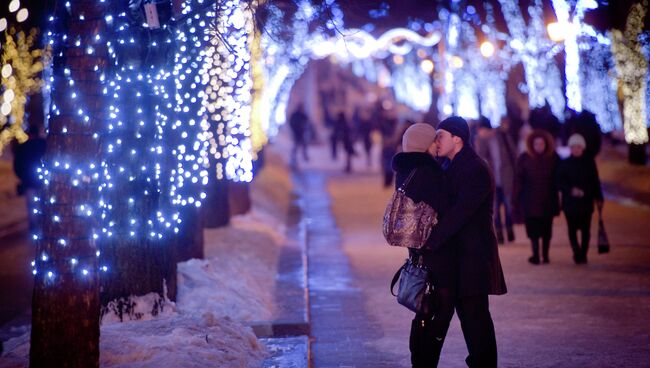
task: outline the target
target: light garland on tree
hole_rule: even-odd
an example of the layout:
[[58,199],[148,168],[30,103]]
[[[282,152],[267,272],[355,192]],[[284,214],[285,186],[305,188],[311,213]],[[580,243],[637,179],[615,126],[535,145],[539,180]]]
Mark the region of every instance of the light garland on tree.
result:
[[[29,95],[37,92],[43,84],[43,81],[35,76],[43,69],[43,51],[38,49],[32,49],[37,32],[34,28],[26,36],[24,32],[18,32],[11,26],[6,18],[0,18],[0,32],[5,32],[5,38],[4,43],[0,43],[0,52],[2,52],[2,61],[0,65],[1,86],[0,105],[0,154],[8,143],[15,139],[20,143],[25,142],[28,138],[23,129],[26,102]],[[28,17],[29,13],[26,8],[21,8],[20,0],[12,0],[8,5],[8,9],[11,14],[15,14],[15,18],[18,23],[24,22]]]
[[206,64],[209,69],[210,83],[206,90],[208,98],[208,108],[210,129],[208,136],[211,146],[210,151],[217,160],[216,179],[221,181],[224,177],[230,180],[248,182],[252,181],[253,175],[252,171],[253,151],[250,128],[251,116],[251,95],[252,83],[250,67],[251,55],[249,49],[249,38],[252,32],[252,15],[242,2],[235,0],[218,5],[217,16],[211,36],[211,46],[206,52]]
[[499,0],[502,12],[506,21],[510,34],[509,46],[516,57],[514,61],[521,61],[524,66],[527,87],[525,91],[528,95],[530,107],[534,108],[544,106],[548,102],[554,115],[560,119],[564,120],[564,112],[565,100],[560,76],[560,72],[554,62],[553,57],[559,51],[558,47],[545,37],[546,32],[543,21],[542,0],[536,0],[528,9],[531,20],[530,25],[526,25],[519,6],[519,2],[514,0]]
[[206,198],[205,187],[209,179],[209,153],[207,112],[206,108],[207,96],[205,92],[209,77],[204,67],[206,61],[206,49],[209,44],[209,36],[207,32],[210,20],[214,15],[214,5],[205,0],[190,0],[182,3],[181,18],[175,29],[177,48],[174,59],[175,63],[173,72],[175,87],[173,108],[174,118],[172,124],[168,124],[163,128],[166,140],[175,142],[171,151],[172,161],[168,185],[168,194],[174,206],[181,207],[188,205],[200,207],[202,200]]
[[39,91],[44,82],[36,76],[43,68],[43,51],[39,49],[32,49],[37,32],[33,28],[27,36],[24,32],[17,32],[12,28],[6,35],[6,42],[3,48],[1,76],[2,92],[0,99],[0,153],[5,145],[15,139],[22,144],[28,138],[23,129],[26,105],[28,96]]
[[[102,254],[96,247],[97,233],[97,209],[95,193],[100,184],[99,163],[86,158],[81,150],[74,148],[75,143],[83,147],[97,147],[103,107],[89,97],[105,94],[100,90],[77,90],[77,78],[94,81],[97,85],[106,78],[105,71],[109,51],[101,33],[89,34],[67,33],[63,25],[74,15],[76,22],[90,22],[98,32],[106,28],[110,16],[93,18],[87,17],[68,0],[50,20],[50,28],[45,39],[53,51],[53,74],[48,82],[53,98],[47,118],[49,122],[48,140],[66,148],[63,152],[53,152],[46,154],[43,167],[39,172],[44,185],[42,197],[34,198],[39,208],[34,212],[41,215],[43,227],[31,235],[38,248],[37,257],[32,263],[34,277],[40,275],[49,283],[57,283],[65,275],[74,275],[80,278],[94,277],[99,269],[107,271],[107,265],[98,266],[97,258]],[[79,64],[80,57],[95,64],[89,70],[70,69],[67,57],[77,57],[74,63]],[[61,236],[61,228],[72,216],[85,224]],[[57,198],[56,193],[66,193],[65,198]],[[78,150],[82,155],[71,154]],[[109,15],[107,5],[104,13]]]
[[633,5],[628,16],[624,34],[618,30],[612,30],[612,49],[624,98],[623,110],[625,141],[630,144],[643,144],[648,142],[646,103],[646,76],[648,72],[648,62],[645,57],[639,37],[643,29],[644,19],[647,11],[648,1],[644,0],[642,2]]

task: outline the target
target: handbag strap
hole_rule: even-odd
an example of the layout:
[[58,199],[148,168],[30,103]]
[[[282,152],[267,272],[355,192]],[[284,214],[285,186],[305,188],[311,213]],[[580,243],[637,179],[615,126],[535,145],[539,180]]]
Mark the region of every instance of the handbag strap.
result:
[[398,191],[403,192],[408,184],[409,184],[417,169],[418,168],[414,168],[406,179],[398,189]]
[[406,263],[400,267],[396,272],[392,279],[390,287],[390,291],[393,296],[397,296],[398,295],[394,293],[394,286],[396,285],[399,278],[401,274],[402,269],[406,266],[407,263]]
[[398,295],[394,293],[394,287],[397,283],[400,277],[402,270],[410,264],[415,265],[417,265],[417,267],[424,267],[423,263],[423,259],[420,255],[415,263],[413,257],[409,256],[410,257],[406,259],[404,264],[398,269],[392,279],[390,287],[390,291],[393,296],[397,296]]

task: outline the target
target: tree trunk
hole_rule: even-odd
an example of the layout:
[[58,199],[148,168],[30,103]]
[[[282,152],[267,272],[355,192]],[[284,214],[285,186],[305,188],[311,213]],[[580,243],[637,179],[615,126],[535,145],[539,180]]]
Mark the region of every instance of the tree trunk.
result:
[[639,165],[643,166],[646,165],[648,157],[647,156],[647,143],[639,144],[630,143],[628,146],[628,162],[634,165]]
[[225,179],[217,180],[214,176],[211,177],[206,190],[207,197],[204,201],[203,210],[203,226],[206,228],[216,228],[226,226],[230,223],[229,188],[229,182]]
[[[51,366],[62,367],[99,367],[99,293],[96,248],[93,233],[96,229],[95,217],[84,213],[81,206],[91,206],[97,196],[97,183],[91,163],[97,163],[100,152],[98,142],[92,137],[105,123],[106,115],[100,75],[106,68],[108,53],[104,44],[95,43],[94,36],[105,32],[104,16],[108,11],[108,4],[87,0],[75,0],[66,10],[64,1],[57,1],[55,8],[54,49],[52,94],[54,106],[58,106],[58,112],[53,112],[50,118],[45,158],[46,180],[41,199],[42,228],[38,238],[35,266],[36,271],[33,295],[30,366],[35,367]],[[64,33],[71,40],[81,39],[80,47],[62,47]],[[70,96],[75,91],[80,96],[74,102]],[[88,45],[93,45],[94,53],[85,52]],[[90,117],[86,123],[83,119],[83,115]],[[80,107],[84,113],[78,115]]]
[[[165,135],[162,113],[168,118],[171,114],[167,101],[157,90],[173,91],[172,77],[157,75],[157,69],[169,69],[166,50],[160,46],[144,56],[142,42],[148,42],[163,45],[168,37],[167,30],[148,30],[145,38],[139,24],[129,17],[131,13],[126,16],[118,16],[113,21],[118,32],[115,38],[134,37],[138,42],[117,48],[117,62],[108,87],[114,117],[111,121],[112,128],[102,138],[102,146],[106,148],[104,166],[106,179],[101,194],[104,202],[101,244],[102,258],[110,267],[102,279],[102,314],[114,312],[121,320],[138,319],[131,308],[133,297],[154,293],[158,294],[158,301],[150,312],[155,315],[163,309],[165,293],[174,300],[176,288],[175,235],[172,231],[176,225],[171,218],[175,210],[169,201],[166,184],[169,180],[165,171],[169,163],[164,155],[171,156],[172,145],[178,142],[173,137]],[[160,18],[161,24],[165,24],[170,20]],[[160,14],[169,14],[159,8]]]
[[204,259],[204,253],[203,220],[202,209],[190,206],[183,209],[182,214],[183,221],[182,226],[177,238],[177,247],[176,262],[183,262],[192,259]]
[[250,188],[250,183],[246,182],[229,182],[229,189],[228,198],[230,209],[230,216],[244,214],[250,211],[251,207]]

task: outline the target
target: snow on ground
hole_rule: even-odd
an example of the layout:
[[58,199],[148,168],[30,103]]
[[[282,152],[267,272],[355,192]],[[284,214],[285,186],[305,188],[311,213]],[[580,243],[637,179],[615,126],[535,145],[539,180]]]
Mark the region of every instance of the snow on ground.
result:
[[[268,152],[266,168],[261,171],[251,187],[253,208],[248,214],[233,217],[229,227],[205,230],[205,260],[194,259],[178,264],[178,297],[176,303],[168,302],[160,315],[154,317],[145,312],[142,320],[120,323],[106,319],[101,326],[100,363],[102,367],[259,367],[269,353],[245,323],[270,319],[275,309],[273,295],[278,257],[287,241],[285,221],[290,198],[291,182],[285,166],[276,154]],[[29,345],[29,330],[25,334],[4,343],[4,352],[0,360],[0,367],[24,367],[28,365]],[[143,311],[150,310],[155,295],[138,297],[138,303]]]

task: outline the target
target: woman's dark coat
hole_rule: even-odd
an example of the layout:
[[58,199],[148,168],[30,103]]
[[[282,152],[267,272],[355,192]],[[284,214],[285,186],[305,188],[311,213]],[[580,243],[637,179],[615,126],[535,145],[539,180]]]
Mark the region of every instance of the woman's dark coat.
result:
[[[570,215],[589,215],[593,212],[594,206],[594,200],[603,200],[603,194],[595,161],[586,154],[581,157],[576,157],[572,156],[564,160],[560,163],[557,175],[557,185],[562,194],[562,208],[564,212]],[[575,187],[581,189],[584,193],[584,197],[576,197],[572,196],[571,191]]]
[[[553,217],[559,215],[559,201],[558,192],[555,182],[559,158],[555,151],[554,139],[547,132],[535,129],[527,138],[526,143],[527,151],[519,156],[516,163],[515,178],[513,189],[513,210],[527,218],[534,217]],[[546,150],[541,154],[535,153],[533,149],[533,140],[539,137],[543,138],[546,143]]]
[[505,294],[507,290],[498,252],[497,242],[493,226],[493,216],[495,185],[491,172],[486,163],[469,147],[465,147],[454,157],[445,173],[450,196],[451,205],[434,228],[425,246],[434,251],[444,250],[450,247],[457,251],[458,272],[457,295],[462,297],[491,294],[497,295]]
[[[424,201],[437,211],[439,220],[444,216],[449,204],[449,198],[444,180],[444,172],[436,160],[429,153],[413,152],[403,152],[397,154],[393,157],[392,166],[396,173],[396,188],[400,187],[412,171],[416,169],[413,177],[405,189],[406,195],[416,202]],[[410,249],[410,253],[416,253],[421,254],[425,265],[431,269],[434,287],[443,287],[448,288],[455,287],[456,281],[456,258],[454,249],[449,247],[435,252],[427,250],[420,250],[416,252]]]

